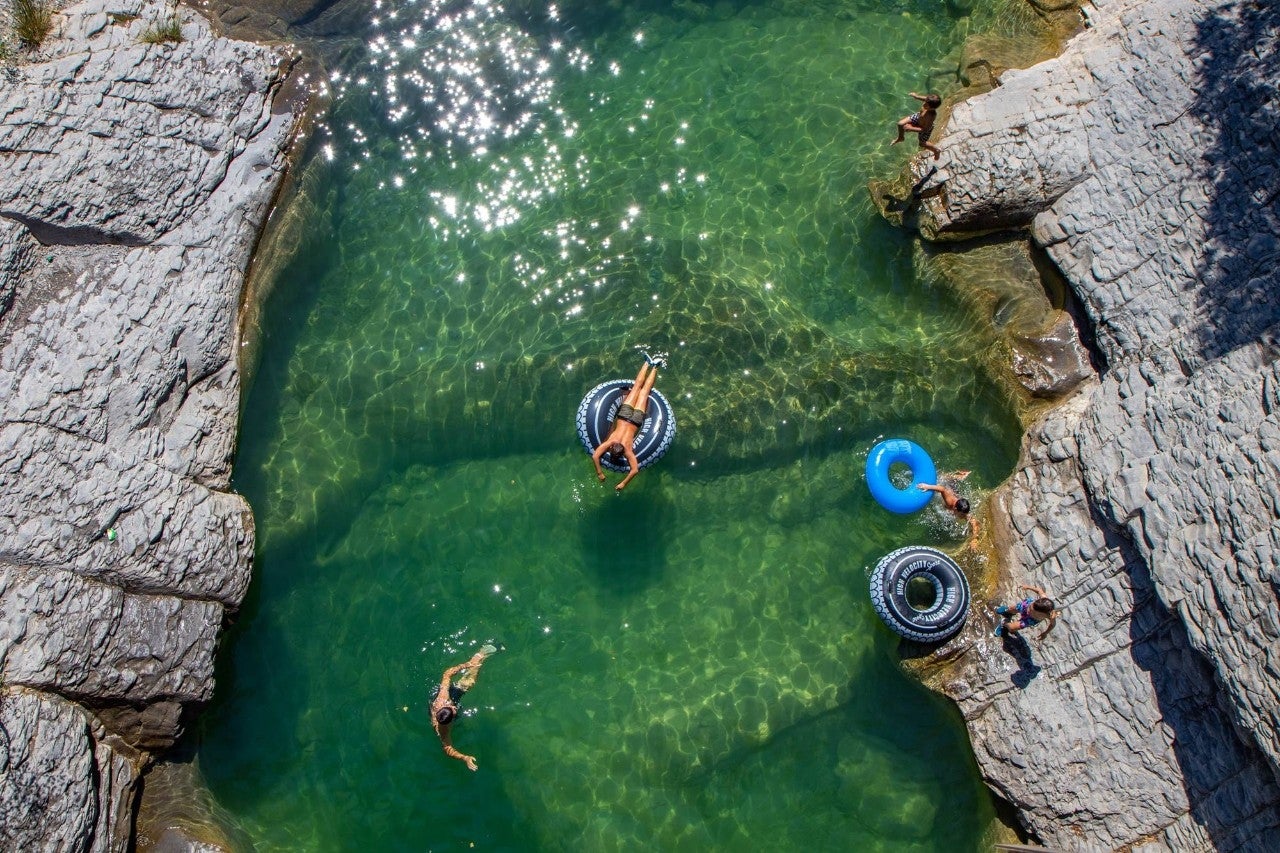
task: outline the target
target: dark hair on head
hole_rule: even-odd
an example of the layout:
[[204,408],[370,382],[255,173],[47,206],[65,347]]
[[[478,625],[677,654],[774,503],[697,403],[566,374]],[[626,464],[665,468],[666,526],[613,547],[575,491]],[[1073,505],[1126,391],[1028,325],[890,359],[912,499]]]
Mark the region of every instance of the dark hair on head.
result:
[[1033,604],[1034,607],[1046,613],[1052,612],[1055,608],[1055,604],[1052,599],[1045,597],[1040,597]]
[[452,722],[456,716],[456,709],[451,705],[444,705],[435,712],[435,717],[437,724],[446,725]]
[[926,97],[924,102],[927,106],[935,109],[941,105],[942,101],[941,97],[936,94],[928,94]]
[[955,508],[959,513],[968,514],[971,508],[968,500],[964,498],[960,498],[956,500]]

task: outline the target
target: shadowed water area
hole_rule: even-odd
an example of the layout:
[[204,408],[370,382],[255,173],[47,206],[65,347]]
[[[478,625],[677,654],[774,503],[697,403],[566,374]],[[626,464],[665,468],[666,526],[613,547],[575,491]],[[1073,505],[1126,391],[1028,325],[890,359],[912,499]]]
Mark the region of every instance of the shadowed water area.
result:
[[[637,4],[624,13],[603,8],[422,0],[380,5],[347,62],[329,76],[335,106],[310,140],[297,210],[306,218],[300,246],[271,284],[255,378],[246,397],[236,484],[254,505],[260,544],[253,590],[222,652],[216,700],[201,722],[200,763],[219,802],[260,850],[587,849],[977,850],[995,817],[956,711],[899,671],[896,640],[869,604],[866,574],[883,553],[910,542],[958,549],[963,532],[933,506],[914,517],[891,516],[870,499],[862,474],[868,449],[882,436],[909,437],[930,450],[941,469],[974,469],[963,490],[976,502],[1014,466],[1020,433],[1012,403],[985,370],[994,332],[933,278],[913,240],[878,219],[863,187],[914,153],[914,139],[890,148],[894,125],[986,9],[934,0]],[[620,494],[596,481],[572,420],[583,393],[603,379],[635,375],[639,344],[672,353],[657,385],[674,405],[679,430],[672,451]],[[476,774],[442,754],[427,713],[440,673],[491,640],[507,648],[487,662],[454,730],[454,744],[480,762]]]

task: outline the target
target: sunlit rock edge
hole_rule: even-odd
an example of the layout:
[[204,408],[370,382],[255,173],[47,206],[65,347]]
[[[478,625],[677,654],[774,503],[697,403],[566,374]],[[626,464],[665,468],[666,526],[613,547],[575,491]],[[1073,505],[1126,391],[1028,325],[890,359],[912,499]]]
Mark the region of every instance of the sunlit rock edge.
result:
[[1012,806],[1029,837],[1060,849],[1272,850],[1280,846],[1280,682],[1277,678],[1280,564],[1280,351],[1276,264],[1280,257],[1277,148],[1280,11],[1274,4],[1175,0],[1098,0],[1085,6],[1090,25],[1054,60],[1001,75],[998,88],[956,106],[938,143],[946,153],[931,176],[929,161],[917,164],[921,232],[947,238],[1025,227],[1064,274],[1094,334],[1102,373],[1029,428],[1015,472],[993,497],[992,551],[1001,556],[993,602],[1013,600],[1023,582],[1046,588],[1064,609],[1062,622],[1043,643],[1003,643],[994,637],[991,611],[976,607],[963,634],[918,669],[961,706],[984,778]]
[[45,44],[6,70],[0,163],[0,482],[0,730],[0,842],[12,850],[126,850],[133,842],[133,813],[147,766],[178,737],[188,716],[211,697],[217,636],[246,593],[254,544],[254,522],[244,499],[228,491],[239,398],[237,308],[250,255],[283,173],[297,105],[278,97],[295,59],[282,50],[215,38],[199,14],[177,9],[183,41],[147,45],[140,36],[175,13],[167,3],[90,1],[60,9]]

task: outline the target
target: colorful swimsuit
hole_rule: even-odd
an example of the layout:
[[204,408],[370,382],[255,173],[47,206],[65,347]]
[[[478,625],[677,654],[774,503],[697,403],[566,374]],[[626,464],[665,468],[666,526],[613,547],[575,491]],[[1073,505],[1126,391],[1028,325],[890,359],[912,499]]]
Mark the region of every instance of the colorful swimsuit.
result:
[[1018,603],[1016,609],[1020,617],[1019,620],[1023,627],[1031,627],[1037,624],[1039,620],[1029,614],[1034,603],[1033,599],[1027,598]]
[[[1002,618],[1002,622],[1010,622],[1016,614],[1021,628],[1033,627],[1040,621],[1029,614],[1034,603],[1033,599],[1028,598],[1021,601],[1011,609],[1002,605],[997,607],[996,611]],[[1001,624],[995,631],[997,636],[1003,635],[1005,625]]]

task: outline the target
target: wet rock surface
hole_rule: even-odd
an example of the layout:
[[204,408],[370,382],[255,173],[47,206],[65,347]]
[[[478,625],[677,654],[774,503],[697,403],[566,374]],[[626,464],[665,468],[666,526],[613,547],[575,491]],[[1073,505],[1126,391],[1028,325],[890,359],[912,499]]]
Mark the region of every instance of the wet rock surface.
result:
[[1072,391],[1095,374],[1089,354],[1081,342],[1075,321],[1068,312],[1059,312],[1052,324],[1035,334],[1022,334],[1014,336],[1012,344],[1012,369],[1022,385],[1033,397],[1056,398]]
[[1280,846],[1280,681],[1274,668],[1280,652],[1280,386],[1279,194],[1280,160],[1273,129],[1280,124],[1280,8],[1273,4],[1203,0],[1098,0],[1088,7],[1091,25],[1056,60],[1001,76],[1001,87],[957,107],[940,143],[945,153],[923,204],[926,235],[952,235],[1026,225],[1066,277],[1094,329],[1104,371],[1028,433],[1017,472],[993,500],[997,545],[1006,556],[1000,597],[1012,599],[1023,581],[1047,589],[1064,608],[1062,623],[1042,642],[998,641],[979,611],[966,631],[960,663],[943,686],[966,714],[983,776],[1011,803],[1031,836],[1063,849],[1273,850]]
[[284,150],[295,128],[294,114],[274,100],[293,64],[281,50],[215,38],[201,16],[179,9],[183,41],[146,45],[142,34],[174,13],[162,3],[107,4],[91,0],[61,10],[46,45],[13,68],[0,99],[0,474],[0,706],[7,759],[0,763],[0,822],[6,849],[128,849],[139,777],[155,751],[173,744],[188,710],[208,700],[213,690],[213,658],[222,624],[246,594],[253,547],[253,522],[245,500],[227,491],[239,401],[237,309],[248,259],[285,167]]

